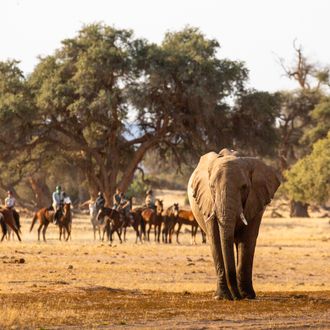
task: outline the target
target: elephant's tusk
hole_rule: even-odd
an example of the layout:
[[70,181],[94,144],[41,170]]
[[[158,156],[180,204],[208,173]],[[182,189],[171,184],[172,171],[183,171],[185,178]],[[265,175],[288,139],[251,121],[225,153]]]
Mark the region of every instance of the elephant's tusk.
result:
[[243,213],[243,211],[240,215],[240,217],[242,221],[245,225],[248,225],[248,223]]
[[215,215],[215,214],[214,210],[211,215],[207,218],[205,222],[207,222],[211,220]]

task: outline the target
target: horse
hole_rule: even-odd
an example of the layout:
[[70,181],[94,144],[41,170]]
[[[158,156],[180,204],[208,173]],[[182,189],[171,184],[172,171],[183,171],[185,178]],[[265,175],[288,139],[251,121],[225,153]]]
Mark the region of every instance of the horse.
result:
[[43,241],[46,242],[46,238],[45,236],[47,228],[49,224],[49,223],[54,222],[54,218],[55,212],[53,209],[47,208],[42,208],[35,212],[35,213],[31,223],[30,232],[31,232],[34,226],[37,221],[39,222],[38,233],[38,241],[40,241],[40,233],[42,228],[43,228],[42,232],[43,236]]
[[141,225],[141,220],[142,222],[141,216],[141,212],[137,211],[134,209],[127,214],[126,214],[124,210],[118,209],[119,213],[122,215],[123,219],[123,225],[124,241],[126,241],[126,233],[127,227],[132,226],[136,233],[136,239],[135,243],[137,243],[139,239],[142,244],[141,233],[139,228]]
[[179,245],[180,244],[179,239],[179,235],[181,228],[183,224],[187,225],[191,225],[191,244],[196,244],[196,234],[199,226],[191,210],[179,210],[177,219],[178,227],[177,231],[176,232],[176,241]]
[[3,241],[7,233],[7,229],[8,227],[12,229],[16,235],[19,241],[21,241],[20,234],[19,236],[20,230],[17,226],[16,222],[13,215],[13,211],[11,209],[5,208],[0,208],[0,226],[2,230],[2,234],[3,234],[1,238],[1,242]]
[[[71,234],[72,217],[71,212],[71,204],[67,203],[65,204],[64,204],[62,213],[60,218],[58,222],[59,228],[59,240],[61,240],[62,232],[64,237],[64,238],[67,242]],[[65,235],[65,231],[68,235],[66,238]]]
[[97,219],[97,211],[95,203],[91,203],[89,204],[90,220],[91,221],[93,228],[94,236],[94,240],[96,240],[96,232],[98,231],[99,240],[101,240],[101,232],[100,225]]
[[[14,209],[6,207],[7,209],[11,209],[13,213],[13,215],[15,222],[16,228],[17,228],[19,233],[21,233],[20,227],[21,229],[20,218],[19,213]],[[8,241],[15,238],[15,233],[11,228],[10,226],[6,225],[7,231],[6,238]]]
[[162,241],[166,243],[172,243],[172,236],[174,227],[177,221],[177,219],[179,212],[179,205],[178,203],[174,203],[174,204],[166,209],[164,217],[164,227],[162,231]]
[[[155,204],[155,210],[151,208],[147,208],[142,211],[141,214],[142,219],[144,222],[149,224],[148,232],[147,233],[147,238],[149,242],[150,240],[150,232],[153,225],[154,229],[155,241],[160,242],[160,238],[161,228],[163,220],[162,214],[163,212],[163,201],[158,199],[156,199]],[[144,237],[145,235],[145,229],[144,231]]]
[[111,243],[113,242],[112,236],[114,232],[115,231],[116,231],[120,241],[121,244],[122,242],[121,235],[121,231],[123,227],[124,223],[124,220],[121,214],[116,210],[111,208],[103,207],[99,212],[97,216],[97,219],[103,229],[103,233],[102,240],[103,242],[105,234],[107,234],[107,236]]

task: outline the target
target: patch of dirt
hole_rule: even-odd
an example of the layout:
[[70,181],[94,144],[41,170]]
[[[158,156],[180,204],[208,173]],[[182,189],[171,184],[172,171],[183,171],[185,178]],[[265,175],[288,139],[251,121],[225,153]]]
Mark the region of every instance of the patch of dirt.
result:
[[[279,328],[283,329],[312,328],[324,329],[329,328],[330,292],[284,292],[260,293],[256,300],[247,300],[231,302],[227,301],[216,301],[212,299],[212,292],[194,293],[180,293],[153,291],[141,291],[121,290],[104,287],[92,287],[73,292],[66,292],[36,291],[32,293],[18,294],[0,294],[0,305],[5,307],[8,311],[19,310],[21,317],[15,321],[15,325],[19,328],[33,329],[37,327],[51,329],[87,329],[91,328],[98,329],[116,328],[125,329],[158,329],[162,328],[199,329],[239,328],[250,329],[268,329]],[[1,328],[10,327],[2,317],[0,323]]]

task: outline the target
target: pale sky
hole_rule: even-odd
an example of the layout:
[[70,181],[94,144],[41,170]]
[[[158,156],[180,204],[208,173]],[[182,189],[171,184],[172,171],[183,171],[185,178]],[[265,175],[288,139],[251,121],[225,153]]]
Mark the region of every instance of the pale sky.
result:
[[120,28],[133,29],[136,37],[143,37],[152,42],[160,43],[166,31],[179,31],[187,25],[199,27],[207,37],[217,39],[222,47],[218,57],[244,61],[250,72],[250,86],[260,90],[272,91],[297,87],[294,83],[283,77],[283,70],[277,62],[277,55],[286,59],[289,65],[293,59],[293,40],[297,38],[297,45],[301,44],[306,55],[316,62],[330,66],[329,18],[330,14],[330,1],[326,0],[170,0],[163,1],[148,0],[0,0],[0,60],[16,59],[21,61],[20,67],[26,73],[31,72],[38,61],[37,56],[52,54],[55,49],[60,47],[62,39],[74,37],[83,24],[100,22]]

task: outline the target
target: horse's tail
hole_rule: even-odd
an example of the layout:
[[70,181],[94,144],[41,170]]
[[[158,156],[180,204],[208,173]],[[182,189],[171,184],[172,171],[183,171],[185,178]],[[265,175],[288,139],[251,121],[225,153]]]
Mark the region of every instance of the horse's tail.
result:
[[0,215],[0,223],[3,235],[4,237],[7,233],[8,229],[6,224],[4,220],[4,217],[1,213]]
[[37,218],[37,213],[35,213],[33,218],[32,221],[30,229],[30,233],[31,232],[36,222],[38,217]]

